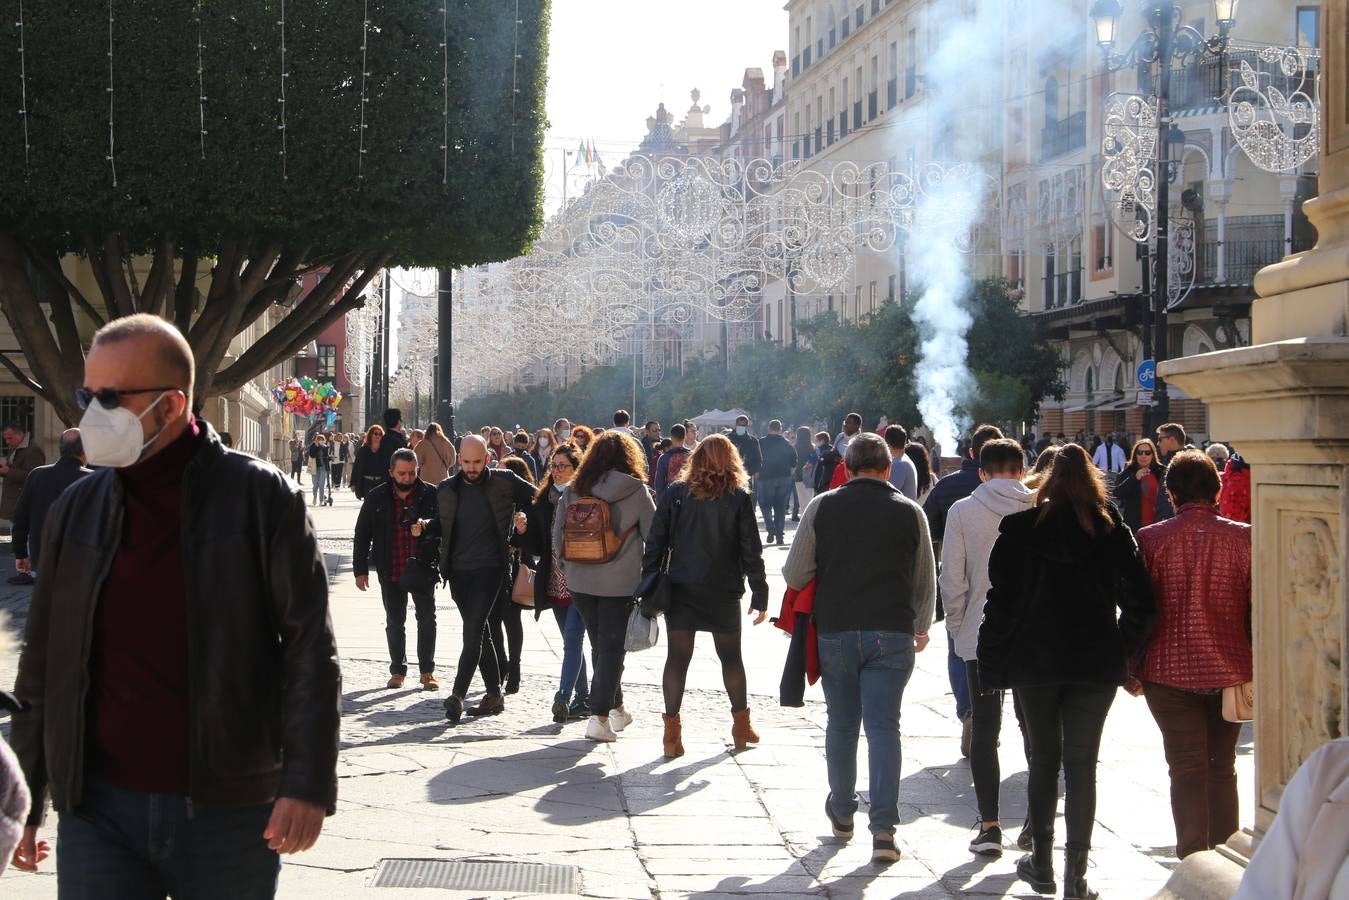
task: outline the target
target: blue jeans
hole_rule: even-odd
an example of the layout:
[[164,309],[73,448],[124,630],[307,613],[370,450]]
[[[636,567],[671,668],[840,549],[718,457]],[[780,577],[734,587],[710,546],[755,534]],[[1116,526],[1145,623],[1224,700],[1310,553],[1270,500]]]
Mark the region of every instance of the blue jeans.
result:
[[955,700],[958,719],[962,721],[973,712],[967,674],[966,663],[957,656],[954,649],[954,640],[949,640],[948,645],[948,655],[947,659],[948,673],[948,678]]
[[314,504],[326,503],[329,496],[329,487],[328,483],[329,469],[322,467],[317,467],[312,474],[312,481],[314,500]]
[[559,693],[566,701],[574,697],[587,697],[589,693],[584,647],[585,625],[576,606],[573,604],[565,607],[554,607],[553,612],[563,638],[563,656],[559,689]]
[[280,869],[280,856],[269,848],[263,834],[271,815],[272,803],[238,808],[189,807],[186,796],[133,791],[88,779],[79,808],[61,815],[58,827],[58,893],[63,900],[158,900],[170,894],[177,900],[212,898],[223,900],[258,900],[275,897]]
[[778,535],[783,534],[788,505],[794,486],[791,476],[777,478],[759,478],[758,499],[767,533]]
[[840,821],[850,822],[858,806],[856,788],[859,726],[865,728],[869,746],[870,832],[893,834],[899,820],[898,795],[901,764],[900,731],[901,699],[916,662],[913,635],[890,631],[847,631],[819,634],[818,639],[823,688],[827,707],[826,752],[831,811]]

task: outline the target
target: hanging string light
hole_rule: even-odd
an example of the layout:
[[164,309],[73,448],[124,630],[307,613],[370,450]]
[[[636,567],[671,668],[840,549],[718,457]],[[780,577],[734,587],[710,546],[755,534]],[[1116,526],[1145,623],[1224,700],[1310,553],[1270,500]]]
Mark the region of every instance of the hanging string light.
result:
[[114,55],[113,51],[114,19],[113,0],[108,1],[108,49],[107,54],[109,83],[107,89],[109,100],[108,145],[108,153],[106,158],[110,165],[113,187],[118,186],[115,159],[115,140],[114,117],[115,100],[114,83]]
[[280,29],[281,74],[279,104],[280,108],[280,119],[278,127],[281,135],[281,148],[280,153],[282,164],[283,180],[288,180],[287,141],[286,108],[286,87],[289,74],[287,67],[287,54],[285,30],[286,22],[286,9],[285,0],[280,1],[280,18],[278,22]]
[[516,105],[519,93],[518,82],[518,64],[521,58],[519,51],[519,29],[523,23],[520,17],[519,6],[519,0],[515,0],[514,32],[513,43],[511,116],[511,154],[514,158],[515,150],[516,126]]
[[363,169],[364,159],[367,152],[365,148],[367,93],[367,79],[369,74],[367,65],[368,45],[368,37],[370,26],[368,7],[368,0],[364,2],[361,54],[361,84],[358,170],[358,179],[364,181]]
[[443,0],[440,11],[442,16],[442,39],[440,45],[442,50],[443,64],[442,84],[443,98],[443,134],[441,147],[442,153],[442,186],[448,191],[449,107],[448,62],[448,0]]
[[205,160],[205,137],[207,133],[205,128],[204,107],[206,100],[204,89],[204,47],[202,35],[201,3],[198,2],[196,16],[198,63],[197,70],[199,82],[198,90],[199,108],[199,133],[201,158]]
[[29,165],[30,149],[26,97],[26,74],[24,9],[22,0],[19,0],[17,28],[19,37],[19,45],[21,89],[21,103],[19,114],[21,118],[24,147],[25,177],[27,177]]

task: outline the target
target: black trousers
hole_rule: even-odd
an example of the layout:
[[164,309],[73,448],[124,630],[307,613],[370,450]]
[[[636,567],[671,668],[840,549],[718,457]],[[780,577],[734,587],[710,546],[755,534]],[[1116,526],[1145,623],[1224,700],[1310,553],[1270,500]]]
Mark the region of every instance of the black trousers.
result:
[[519,677],[523,640],[522,608],[510,600],[512,581],[508,579],[503,582],[498,598],[490,615],[488,632],[491,644],[496,656],[502,680]]
[[455,696],[465,697],[481,661],[485,691],[491,695],[500,695],[500,671],[495,651],[488,637],[488,625],[493,605],[496,601],[504,575],[504,569],[495,567],[450,573],[449,580],[453,600],[458,608],[463,622],[463,644],[459,658],[452,691]]
[[1033,837],[1038,842],[1052,845],[1057,801],[1058,778],[1061,767],[1065,781],[1065,817],[1067,833],[1065,845],[1068,850],[1090,850],[1096,803],[1096,769],[1101,738],[1106,718],[1117,692],[1115,686],[1094,684],[1054,684],[1041,686],[1017,688],[1031,745],[1029,768],[1028,803]]
[[[390,674],[407,675],[406,640],[405,625],[409,591],[387,581],[381,576],[380,583],[386,621],[386,637],[390,658]],[[436,624],[435,601],[433,593],[422,595],[412,594],[417,630],[417,651],[419,672],[424,674],[433,672],[436,637]]]
[[[977,803],[982,821],[999,821],[1000,760],[998,755],[1005,691],[983,692],[978,675],[977,661],[965,661],[973,715],[970,761]],[[1014,710],[1021,732],[1027,760],[1031,758],[1029,740],[1020,703],[1014,698]]]
[[591,709],[598,715],[607,715],[609,710],[623,706],[622,679],[626,654],[624,645],[629,615],[636,601],[631,597],[603,597],[573,592],[573,601],[585,625],[592,649]]

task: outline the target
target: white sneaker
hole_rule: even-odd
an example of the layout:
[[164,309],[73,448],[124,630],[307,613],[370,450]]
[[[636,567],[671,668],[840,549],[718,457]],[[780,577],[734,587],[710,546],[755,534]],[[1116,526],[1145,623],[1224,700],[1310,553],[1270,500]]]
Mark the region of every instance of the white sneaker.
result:
[[616,742],[617,736],[609,724],[604,722],[597,716],[592,716],[589,720],[584,737],[592,741],[601,742]]
[[609,716],[609,725],[613,732],[617,733],[622,731],[633,722],[633,717],[628,712],[621,710],[615,709],[610,711]]

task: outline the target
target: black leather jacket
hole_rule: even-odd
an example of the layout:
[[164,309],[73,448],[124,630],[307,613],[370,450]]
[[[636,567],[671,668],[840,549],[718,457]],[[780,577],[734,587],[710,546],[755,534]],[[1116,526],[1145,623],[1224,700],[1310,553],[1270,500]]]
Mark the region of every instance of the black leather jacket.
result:
[[[367,576],[372,566],[383,579],[390,571],[392,526],[390,519],[394,507],[392,483],[387,481],[371,490],[365,497],[355,526],[353,554],[353,571],[356,576]],[[411,504],[413,519],[430,520],[437,516],[436,490],[434,486],[419,480],[415,485]],[[420,559],[433,566],[439,555],[434,538],[423,536],[414,542],[414,553]]]
[[[535,487],[508,469],[500,468],[487,468],[481,476],[485,481],[484,487],[502,549],[503,571],[509,570],[509,539],[514,511],[528,509],[532,504]],[[437,490],[438,517],[429,524],[425,534],[440,539],[440,572],[442,578],[448,579],[451,569],[450,564],[454,524],[459,500],[459,488],[465,478],[462,471],[440,483]]]
[[693,500],[688,495],[688,484],[681,482],[671,486],[657,507],[642,562],[642,577],[660,570],[667,550],[673,544],[669,575],[671,582],[709,594],[735,598],[743,596],[747,577],[752,593],[751,607],[758,610],[766,610],[768,593],[762,549],[752,497],[748,491],[735,490],[713,500]]
[[[334,812],[341,690],[338,660],[329,610],[327,570],[300,489],[269,464],[225,448],[206,422],[197,422],[205,436],[185,472],[182,525],[189,622],[191,799],[201,805],[240,806],[264,804],[280,796],[316,803]],[[29,824],[40,824],[47,791],[59,813],[78,807],[84,784],[89,656],[95,609],[123,529],[123,487],[116,469],[101,469],[70,486],[48,513],[43,564],[32,599],[15,692],[33,708],[13,721],[12,741],[34,799]]]

